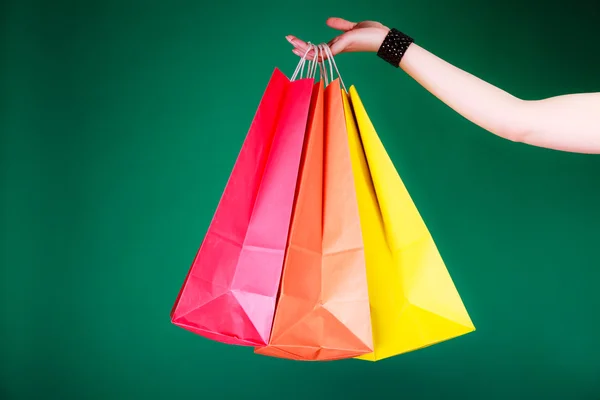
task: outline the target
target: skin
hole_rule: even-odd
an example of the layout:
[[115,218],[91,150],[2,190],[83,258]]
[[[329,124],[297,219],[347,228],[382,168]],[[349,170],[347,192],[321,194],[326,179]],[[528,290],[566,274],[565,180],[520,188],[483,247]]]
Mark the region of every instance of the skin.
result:
[[[413,42],[408,48],[399,65],[400,68],[436,97],[465,118],[489,132],[511,141],[562,151],[591,154],[600,154],[600,92],[567,94],[538,100],[525,100],[518,98],[443,60]],[[337,18],[329,18],[326,25],[343,32],[328,43],[334,56],[342,53],[353,52],[377,52],[388,32],[389,28],[377,22],[367,21],[356,23]],[[303,40],[291,35],[285,38],[294,46],[293,52],[301,57],[309,47]],[[314,58],[314,52],[310,50],[307,58]]]

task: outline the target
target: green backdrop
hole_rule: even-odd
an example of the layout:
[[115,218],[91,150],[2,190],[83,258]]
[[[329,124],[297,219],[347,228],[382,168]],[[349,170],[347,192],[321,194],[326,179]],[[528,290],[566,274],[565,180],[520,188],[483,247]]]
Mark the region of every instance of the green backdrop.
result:
[[599,6],[588,2],[542,2],[453,0],[385,1],[221,2],[137,0],[57,1],[14,0],[1,2],[0,83],[1,181],[0,398],[115,399],[219,398],[296,399],[367,398],[435,399],[600,398],[600,294],[596,288],[600,275],[600,157],[556,152],[513,143],[493,136],[463,119],[403,74],[369,54],[342,55],[337,60],[346,84],[356,84],[371,118],[437,242],[478,331],[420,351],[374,363],[351,360],[328,363],[299,363],[253,355],[250,349],[213,343],[170,324],[169,311],[205,232],[271,72],[277,66],[290,75],[297,61],[284,37],[291,33],[315,42],[329,40],[333,33],[324,23],[327,16],[338,15],[354,20],[375,19],[408,32],[424,47],[460,67],[523,98],[532,99],[573,92],[600,90]]

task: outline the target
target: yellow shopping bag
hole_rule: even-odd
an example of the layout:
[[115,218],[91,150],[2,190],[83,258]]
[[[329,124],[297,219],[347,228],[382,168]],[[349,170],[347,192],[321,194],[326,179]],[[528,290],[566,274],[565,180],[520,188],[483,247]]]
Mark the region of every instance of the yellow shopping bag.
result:
[[363,234],[371,312],[374,352],[356,358],[374,361],[426,347],[476,330],[428,230],[377,134],[353,85],[349,90],[350,98],[343,92],[346,121],[361,224]]

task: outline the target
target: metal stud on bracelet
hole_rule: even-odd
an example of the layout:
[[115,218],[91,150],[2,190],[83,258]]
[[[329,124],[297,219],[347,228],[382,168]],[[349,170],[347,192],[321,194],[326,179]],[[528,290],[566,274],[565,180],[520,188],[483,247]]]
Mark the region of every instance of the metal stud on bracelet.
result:
[[401,60],[408,48],[414,41],[411,37],[401,32],[394,28],[391,28],[381,45],[377,53],[378,56],[398,69]]

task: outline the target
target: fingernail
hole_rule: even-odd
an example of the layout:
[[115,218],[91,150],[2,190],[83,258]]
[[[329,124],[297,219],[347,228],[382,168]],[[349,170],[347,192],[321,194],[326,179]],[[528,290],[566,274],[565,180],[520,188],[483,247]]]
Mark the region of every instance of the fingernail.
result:
[[287,37],[286,35],[286,39],[289,43],[294,44],[294,42],[292,36],[288,35]]

